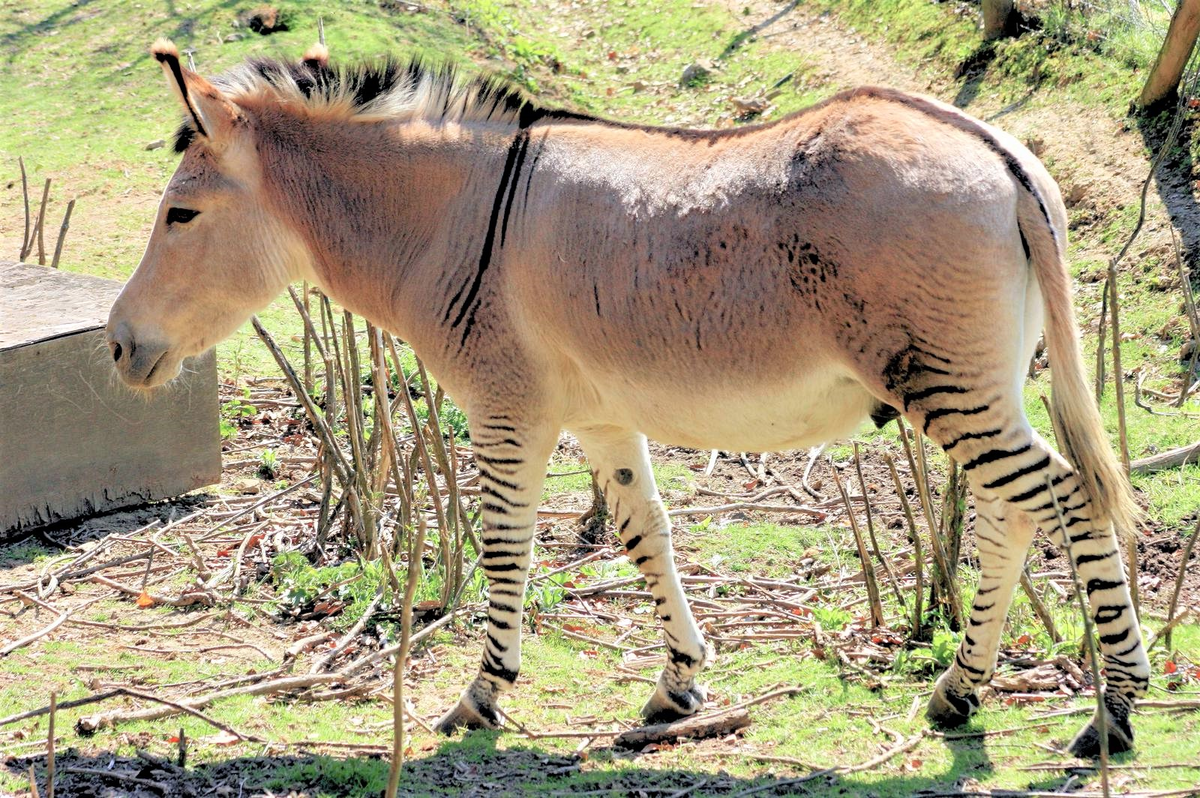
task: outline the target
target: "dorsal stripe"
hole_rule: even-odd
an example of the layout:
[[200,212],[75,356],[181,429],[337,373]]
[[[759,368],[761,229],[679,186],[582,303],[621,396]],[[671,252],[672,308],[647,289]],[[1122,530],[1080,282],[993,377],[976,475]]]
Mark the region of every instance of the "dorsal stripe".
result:
[[862,96],[876,98],[905,105],[977,138],[1001,158],[1007,168],[1020,185],[1034,198],[1060,252],[1064,249],[1059,232],[1051,220],[1045,201],[1035,186],[1030,176],[1013,153],[1005,147],[985,128],[977,121],[957,110],[944,108],[924,98],[881,87],[862,87],[852,91],[851,96]]

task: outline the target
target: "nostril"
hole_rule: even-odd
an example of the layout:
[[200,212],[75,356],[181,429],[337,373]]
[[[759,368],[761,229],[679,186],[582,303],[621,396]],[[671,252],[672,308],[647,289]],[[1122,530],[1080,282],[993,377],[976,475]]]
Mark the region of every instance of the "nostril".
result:
[[122,347],[120,343],[116,342],[112,342],[111,346],[113,358],[114,362],[119,362],[121,358],[122,354]]

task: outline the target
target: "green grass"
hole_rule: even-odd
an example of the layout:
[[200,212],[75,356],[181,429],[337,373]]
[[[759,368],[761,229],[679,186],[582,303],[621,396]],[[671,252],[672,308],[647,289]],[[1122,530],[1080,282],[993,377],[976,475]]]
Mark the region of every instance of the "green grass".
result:
[[[691,558],[701,563],[737,573],[778,578],[790,578],[796,574],[796,563],[805,558],[815,558],[831,563],[838,561],[839,552],[829,545],[831,530],[823,525],[782,525],[766,522],[745,524],[739,523],[723,525],[712,521],[693,525],[689,534],[679,536],[679,548]],[[840,559],[848,555],[848,549]]]

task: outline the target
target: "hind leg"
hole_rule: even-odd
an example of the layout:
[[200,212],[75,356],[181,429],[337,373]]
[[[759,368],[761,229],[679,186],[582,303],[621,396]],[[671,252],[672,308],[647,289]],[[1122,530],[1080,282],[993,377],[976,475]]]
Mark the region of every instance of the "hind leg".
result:
[[1035,525],[1021,513],[1006,507],[995,497],[982,490],[972,480],[972,491],[975,495],[976,517],[975,533],[980,560],[980,581],[963,639],[952,664],[938,681],[926,713],[930,721],[946,728],[963,724],[979,706],[978,689],[991,679],[1008,610],[1025,561]]
[[597,481],[602,486],[622,543],[645,579],[662,625],[668,658],[653,695],[641,712],[649,722],[664,722],[695,713],[703,703],[704,693],[695,683],[695,677],[708,659],[708,649],[693,617],[675,568],[670,533],[670,523],[653,478],[645,436],[624,430],[607,427],[582,430],[575,432],[587,455]]
[[[1149,679],[1149,666],[1123,571],[1114,533],[1106,518],[1096,518],[1091,504],[1070,465],[1028,426],[1017,396],[990,397],[961,390],[951,393],[926,390],[922,393],[935,400],[922,404],[914,415],[930,436],[963,465],[973,484],[1028,517],[1055,540],[1069,543],[1098,628],[1108,687],[1103,698],[1109,719],[1109,745],[1112,752],[1130,749],[1134,735],[1129,719],[1135,700],[1145,694]],[[1071,752],[1087,757],[1098,752],[1099,738],[1095,718],[1072,742]]]
[[[1069,536],[1058,543],[1069,545],[1069,555],[1074,560],[1079,578],[1085,589],[1097,632],[1106,685],[1103,699],[1110,752],[1122,752],[1131,749],[1134,737],[1130,717],[1136,701],[1146,694],[1149,684],[1149,663],[1141,638],[1140,627],[1132,605],[1117,539],[1110,525],[1103,529],[1066,530]],[[1068,748],[1078,757],[1094,757],[1100,754],[1099,717],[1094,717],[1076,736]],[[1069,526],[1069,517],[1059,503]]]

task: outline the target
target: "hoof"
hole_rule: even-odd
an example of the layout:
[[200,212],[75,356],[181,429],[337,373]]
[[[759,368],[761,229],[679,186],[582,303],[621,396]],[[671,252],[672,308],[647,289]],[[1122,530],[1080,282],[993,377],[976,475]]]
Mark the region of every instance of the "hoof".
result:
[[496,730],[500,729],[500,723],[494,712],[484,712],[477,708],[464,697],[436,723],[435,729],[439,734],[450,735],[460,728],[470,730]]
[[931,697],[926,709],[926,717],[933,724],[942,728],[956,728],[968,722],[971,716],[979,708],[979,699],[974,693],[960,697],[950,695],[939,685]]
[[[1073,756],[1084,759],[1097,758],[1100,754],[1100,734],[1094,718],[1076,736],[1069,745],[1068,749]],[[1127,724],[1123,724],[1113,719],[1110,713],[1107,724],[1109,753],[1116,754],[1130,751],[1133,747],[1133,735],[1132,728]]]
[[641,714],[647,725],[669,723],[694,714],[699,711],[707,697],[706,689],[695,684],[683,693],[670,693],[660,685],[652,697],[642,709]]

